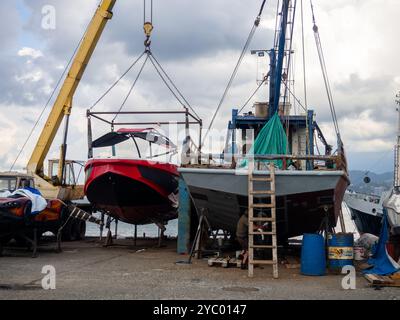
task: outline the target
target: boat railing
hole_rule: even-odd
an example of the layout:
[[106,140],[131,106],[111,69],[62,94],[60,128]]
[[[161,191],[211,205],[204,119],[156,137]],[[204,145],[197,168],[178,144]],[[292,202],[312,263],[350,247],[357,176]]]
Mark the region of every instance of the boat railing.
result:
[[[236,155],[226,153],[220,154],[210,154],[193,155],[190,162],[182,163],[182,167],[199,167],[226,168],[235,169],[241,166],[246,159],[255,162],[255,168],[260,169],[269,161],[274,161],[279,160],[283,163],[280,169],[285,170],[343,170],[347,172],[346,163],[344,158],[341,154],[333,155],[284,155],[280,154],[262,155]],[[309,165],[301,167],[300,163],[302,161],[306,161]]]

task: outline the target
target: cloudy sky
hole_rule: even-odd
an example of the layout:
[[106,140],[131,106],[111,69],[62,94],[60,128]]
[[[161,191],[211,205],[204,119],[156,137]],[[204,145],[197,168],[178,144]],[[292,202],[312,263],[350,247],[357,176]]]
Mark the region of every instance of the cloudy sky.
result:
[[[400,4],[399,0],[338,0],[332,1],[314,0],[317,23],[319,27],[332,87],[340,127],[348,156],[350,169],[370,170],[380,172],[392,170],[392,154],[397,125],[395,94],[400,88],[400,65],[398,61],[398,15]],[[41,111],[82,35],[100,0],[2,0],[3,12],[7,12],[0,21],[0,39],[2,46],[0,57],[0,171],[9,169]],[[154,30],[152,40],[152,51],[202,118],[207,126],[216,107],[260,6],[261,0],[205,0],[201,1],[183,0],[154,0]],[[75,96],[70,130],[68,158],[86,159],[86,110],[128,67],[143,51],[143,0],[117,0],[113,18],[106,27]],[[309,0],[304,0],[305,15],[306,64],[309,108],[315,110],[316,118],[331,143],[335,143],[331,121],[313,36]],[[179,109],[179,105],[160,81],[151,66],[147,65],[135,90],[125,106],[126,110]],[[245,58],[234,85],[217,118],[216,129],[225,129],[233,107],[240,107],[256,87],[256,79],[261,76],[267,62],[249,54]],[[250,49],[269,49],[272,45],[276,1],[268,1],[260,25]],[[117,110],[138,72],[135,68],[97,108],[97,110]],[[300,19],[297,15],[294,45],[296,73],[296,93],[303,102],[301,64]],[[25,166],[49,111],[48,108],[14,169],[21,169]],[[43,29],[43,6],[54,6],[56,15],[56,29]],[[57,157],[60,140],[59,134],[50,151],[50,157]],[[95,136],[109,129],[95,124]],[[256,96],[255,100],[265,99],[266,88]]]

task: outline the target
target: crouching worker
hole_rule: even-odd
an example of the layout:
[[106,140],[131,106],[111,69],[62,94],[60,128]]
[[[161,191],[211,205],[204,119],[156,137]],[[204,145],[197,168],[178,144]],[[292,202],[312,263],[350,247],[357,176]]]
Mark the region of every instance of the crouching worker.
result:
[[[242,260],[241,267],[245,268],[248,263],[248,236],[249,231],[248,214],[248,210],[246,209],[243,214],[239,219],[237,224],[236,233],[236,238],[241,247],[242,250],[238,258]],[[260,227],[255,224],[253,225],[254,230],[258,230]]]

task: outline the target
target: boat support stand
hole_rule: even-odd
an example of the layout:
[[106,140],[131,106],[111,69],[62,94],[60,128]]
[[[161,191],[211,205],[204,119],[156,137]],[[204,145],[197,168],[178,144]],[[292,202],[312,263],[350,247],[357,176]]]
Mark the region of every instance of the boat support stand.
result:
[[[202,248],[201,239],[204,231],[210,229],[210,226],[205,214],[204,213],[206,209],[202,207],[201,211],[198,225],[194,240],[190,251],[188,260],[186,261],[177,261],[176,264],[191,264],[192,257],[196,254],[196,259],[200,259],[202,255]],[[204,228],[206,227],[207,229]]]

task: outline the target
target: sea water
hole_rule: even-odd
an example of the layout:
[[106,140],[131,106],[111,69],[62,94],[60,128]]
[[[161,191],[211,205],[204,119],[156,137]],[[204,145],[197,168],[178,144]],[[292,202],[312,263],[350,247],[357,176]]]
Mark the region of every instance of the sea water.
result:
[[[138,238],[144,237],[152,237],[150,238],[158,237],[159,228],[154,224],[150,224],[146,225],[137,225],[137,234]],[[119,220],[117,228],[117,237],[122,239],[129,237],[134,237],[134,232],[135,228],[134,225],[125,223],[120,221]],[[171,237],[176,237],[178,233],[178,219],[175,219],[168,222],[164,235]],[[86,225],[86,236],[93,236],[98,237],[100,234],[100,229],[98,225],[93,223],[87,222]],[[110,228],[113,235],[115,231],[115,222],[112,222]],[[100,213],[94,213],[93,215],[100,218]],[[104,228],[103,236],[105,236],[108,229]]]
[[[360,238],[353,220],[351,218],[350,211],[344,203],[342,207],[346,230],[347,233],[353,233],[355,240]],[[146,237],[158,237],[159,228],[154,224],[147,225],[139,225],[137,228],[137,233],[138,237],[143,237],[144,233]],[[117,232],[118,238],[134,237],[134,225],[129,224],[121,222],[119,222]],[[170,237],[177,237],[178,233],[178,219],[176,219],[168,222],[166,226],[166,230],[164,234]],[[98,224],[87,223],[87,227],[86,236],[99,236],[100,232]],[[336,232],[341,232],[340,222],[339,219],[337,225],[335,229]],[[115,225],[114,221],[111,225],[111,230],[114,235]],[[95,213],[95,217],[100,217],[100,213]],[[105,236],[107,232],[103,231],[103,236]]]

